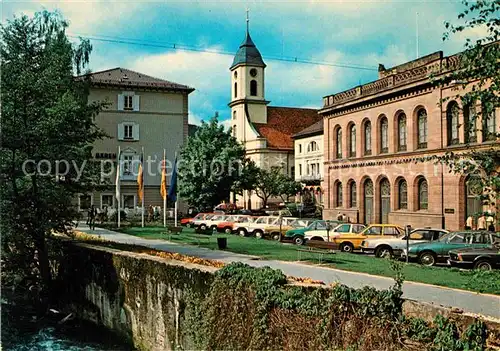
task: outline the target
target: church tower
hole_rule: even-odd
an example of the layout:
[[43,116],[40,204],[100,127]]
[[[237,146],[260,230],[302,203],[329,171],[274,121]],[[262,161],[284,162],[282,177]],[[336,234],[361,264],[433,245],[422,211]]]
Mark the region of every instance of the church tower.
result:
[[231,84],[231,100],[229,104],[231,111],[233,134],[239,141],[245,142],[256,137],[252,132],[251,123],[267,123],[267,104],[270,102],[265,100],[264,79],[265,64],[259,51],[250,37],[248,25],[249,22],[247,14],[247,28],[246,35],[237,52],[230,68]]

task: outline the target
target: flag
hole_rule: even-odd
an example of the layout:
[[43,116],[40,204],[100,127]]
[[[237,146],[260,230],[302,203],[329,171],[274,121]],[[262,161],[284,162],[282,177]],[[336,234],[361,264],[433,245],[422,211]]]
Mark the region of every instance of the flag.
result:
[[170,181],[170,186],[168,192],[168,196],[174,203],[177,199],[176,197],[177,177],[177,157],[176,157]]
[[117,161],[116,176],[115,184],[116,188],[116,192],[115,196],[119,204],[120,200],[120,164],[121,154],[120,149],[119,149]]
[[142,202],[143,195],[143,187],[144,183],[143,174],[143,154],[141,154],[141,156],[138,173],[137,179],[138,189],[138,194],[139,202]]
[[161,179],[161,185],[160,192],[163,199],[165,200],[167,195],[166,175],[166,164],[165,153],[164,151],[164,156],[162,168]]

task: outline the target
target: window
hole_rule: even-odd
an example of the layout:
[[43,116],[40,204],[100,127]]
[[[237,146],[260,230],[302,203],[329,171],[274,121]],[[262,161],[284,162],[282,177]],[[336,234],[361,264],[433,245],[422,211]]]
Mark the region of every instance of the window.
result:
[[[430,232],[427,230],[419,230],[412,232],[409,236],[409,240],[422,240],[426,237],[429,238]],[[424,239],[427,240],[431,240],[429,239]],[[406,240],[406,235],[405,238]]]
[[371,155],[372,151],[371,132],[371,122],[369,121],[367,121],[364,126],[364,138],[365,142],[364,147],[364,154],[367,155]]
[[407,147],[407,140],[406,119],[406,115],[403,113],[398,116],[398,151],[406,151]]
[[457,103],[453,101],[448,105],[447,114],[447,145],[455,145],[459,143],[458,133],[459,123],[459,108]]
[[253,96],[257,96],[257,81],[255,80],[251,80],[250,85],[250,95]]
[[123,195],[123,208],[135,208],[135,196],[133,195]]
[[238,97],[237,88],[237,84],[235,81],[234,86],[234,98],[237,98]]
[[382,227],[378,226],[373,226],[375,227],[370,227],[365,233],[365,234],[370,235],[381,235],[382,233]]
[[237,129],[235,124],[232,129],[232,133],[234,138],[238,137],[237,136]]
[[448,242],[455,243],[466,243],[467,241],[467,239],[471,239],[466,237],[465,233],[457,233],[449,238]]
[[360,233],[363,229],[364,231],[365,226],[363,225],[358,225],[360,224],[356,225],[356,224],[352,226],[354,228],[352,229],[354,233]]
[[312,141],[308,144],[307,151],[307,152],[311,152],[318,151],[318,149],[319,149],[316,141]]
[[427,114],[425,109],[420,109],[417,114],[417,118],[418,128],[417,130],[418,134],[418,143],[417,148],[421,149],[423,148],[427,148]]
[[418,185],[418,209],[420,210],[424,210],[428,209],[428,184],[426,180],[422,178],[422,179],[419,180]]
[[109,207],[113,207],[114,197],[113,195],[105,194],[104,193],[101,197],[101,208],[105,207],[105,206]]
[[124,125],[124,139],[132,139],[133,137],[133,125]]
[[477,141],[476,134],[476,112],[474,104],[468,104],[464,109],[464,137],[465,143],[473,143]]
[[293,165],[290,170],[292,180],[293,179],[295,179],[295,168]]
[[339,181],[336,185],[336,192],[337,196],[336,203],[336,207],[342,207],[343,201],[342,187],[342,183],[340,182]]
[[385,227],[384,230],[384,235],[394,235],[392,236],[398,235],[400,234],[398,230],[394,227]]
[[79,196],[79,206],[80,210],[89,210],[92,204],[92,199],[91,195],[84,194]]
[[351,124],[349,133],[350,137],[350,155],[351,157],[355,157],[356,155],[356,129],[355,125],[352,125]]
[[133,155],[123,155],[122,166],[123,169],[122,174],[125,176],[129,176],[133,175],[132,164],[133,166]]
[[482,128],[483,136],[483,141],[491,140],[495,140],[496,138],[495,123],[495,116],[494,109],[493,107],[493,111],[487,111],[487,107],[483,105],[482,109],[483,113],[482,117],[483,121],[483,130]]
[[356,184],[354,181],[350,183],[349,191],[350,195],[350,207],[352,208],[357,206],[357,193]]
[[133,108],[133,97],[129,95],[130,96],[124,96],[124,109],[127,110],[132,110]]
[[118,110],[125,111],[129,111],[133,110],[135,111],[139,111],[139,99],[140,97],[141,96],[137,95],[133,92],[128,91],[118,95]]
[[299,176],[302,176],[302,164],[299,164]]
[[299,153],[302,153],[302,144],[299,144]]
[[398,208],[401,209],[407,209],[407,182],[403,179],[399,181],[398,186]]
[[337,158],[342,158],[342,132],[340,128],[338,128],[336,134],[336,143],[337,151],[336,149]]
[[351,226],[348,224],[344,224],[339,226],[334,229],[334,232],[345,233],[349,233],[351,229]]
[[381,118],[380,127],[380,153],[387,153],[388,151],[388,121],[386,117]]
[[236,118],[236,111],[233,111],[233,120],[237,119]]

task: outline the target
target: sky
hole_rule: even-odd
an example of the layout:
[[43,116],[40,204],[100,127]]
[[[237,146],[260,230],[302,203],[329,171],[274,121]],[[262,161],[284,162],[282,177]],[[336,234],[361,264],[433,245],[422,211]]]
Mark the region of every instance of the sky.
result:
[[[41,10],[59,10],[70,23],[68,33],[73,36],[90,37],[93,48],[90,65],[92,71],[121,67],[193,87],[196,91],[189,95],[189,121],[196,124],[211,118],[217,110],[221,122],[229,125],[230,74],[229,68],[246,32],[246,14],[248,8],[250,33],[266,64],[266,99],[271,101],[270,106],[282,106],[320,108],[323,96],[333,94],[377,79],[377,70],[379,62],[388,68],[416,58],[422,56],[441,50],[447,55],[461,51],[466,37],[474,38],[481,35],[481,28],[455,36],[443,43],[444,21],[455,21],[463,6],[459,0],[355,0],[231,1],[126,1],[26,1],[4,0],[2,4],[2,23],[22,14],[30,16]],[[293,62],[295,58],[322,64],[308,64]],[[180,46],[197,50],[179,50]]]

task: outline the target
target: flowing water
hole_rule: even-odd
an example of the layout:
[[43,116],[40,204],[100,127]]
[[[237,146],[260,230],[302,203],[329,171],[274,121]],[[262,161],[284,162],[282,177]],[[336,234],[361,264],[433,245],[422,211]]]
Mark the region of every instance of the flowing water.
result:
[[59,323],[65,316],[64,314],[54,313],[42,318],[36,318],[32,314],[28,313],[27,309],[10,301],[2,300],[1,341],[1,345],[0,350],[29,351],[35,350],[66,351],[92,351],[96,350],[103,351],[134,350],[134,348],[127,344],[121,339],[107,330],[86,322],[78,320],[69,320],[63,323]]

